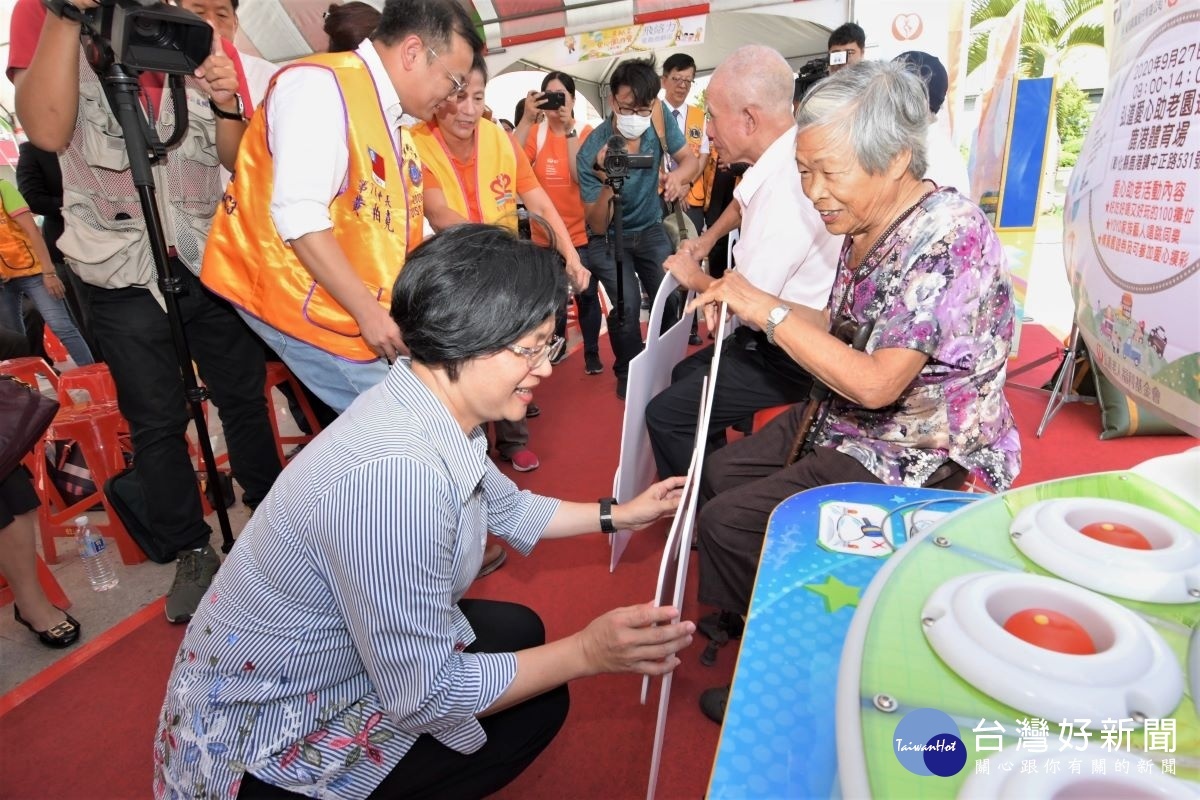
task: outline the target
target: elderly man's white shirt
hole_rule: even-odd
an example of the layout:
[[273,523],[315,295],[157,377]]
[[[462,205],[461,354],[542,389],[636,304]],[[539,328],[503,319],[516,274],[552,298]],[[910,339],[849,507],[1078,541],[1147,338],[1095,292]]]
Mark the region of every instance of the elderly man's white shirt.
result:
[[[298,64],[280,75],[266,103],[268,118],[268,142],[273,159],[274,187],[270,208],[272,218],[281,237],[287,242],[309,233],[333,229],[328,208],[332,199],[347,186],[349,158],[347,135],[349,114],[336,79],[326,68]],[[403,113],[398,95],[372,42],[365,39],[355,51],[364,61],[373,79],[394,142],[399,152],[399,132]]]
[[789,302],[817,309],[827,307],[842,240],[828,234],[814,207],[803,192],[794,154],[796,131],[794,125],[777,138],[745,173],[734,192],[742,214],[739,239],[733,250],[737,270],[754,286]]

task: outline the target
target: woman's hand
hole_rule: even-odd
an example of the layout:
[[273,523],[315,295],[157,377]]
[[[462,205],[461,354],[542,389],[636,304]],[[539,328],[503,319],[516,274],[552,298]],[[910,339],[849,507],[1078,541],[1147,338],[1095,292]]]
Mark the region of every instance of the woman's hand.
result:
[[62,282],[56,274],[52,273],[43,273],[43,280],[44,286],[52,298],[59,300],[65,299],[65,288]]
[[596,619],[577,635],[589,674],[629,672],[651,675],[661,675],[672,671],[681,661],[674,654],[690,645],[696,625],[689,621],[671,622],[680,616],[680,611],[668,606],[658,607],[648,604],[615,609]]
[[669,516],[677,510],[685,480],[685,476],[675,476],[654,484],[631,501],[613,506],[613,523],[617,528],[638,530],[665,516]]

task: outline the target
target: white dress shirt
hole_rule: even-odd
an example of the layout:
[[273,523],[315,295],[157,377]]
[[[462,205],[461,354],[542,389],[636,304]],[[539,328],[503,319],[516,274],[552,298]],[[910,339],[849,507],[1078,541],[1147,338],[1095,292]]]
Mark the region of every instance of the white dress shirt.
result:
[[[336,79],[323,67],[300,64],[290,68],[280,76],[266,102],[268,118],[268,144],[273,158],[274,186],[270,208],[272,219],[282,239],[286,242],[313,232],[333,229],[328,207],[334,197],[347,187],[349,155],[347,141],[348,112]],[[371,41],[365,39],[355,51],[365,62],[371,74],[395,144],[399,151],[399,130],[403,113],[398,96]]]
[[927,168],[924,177],[935,182],[939,186],[954,187],[963,197],[970,197],[970,182],[966,164],[959,149],[940,120],[934,119],[927,128],[926,143]]
[[737,271],[756,287],[790,302],[821,310],[828,305],[842,240],[829,234],[812,204],[804,194],[794,158],[796,130],[794,126],[779,136],[744,174],[734,193],[742,214],[739,238],[733,250]]

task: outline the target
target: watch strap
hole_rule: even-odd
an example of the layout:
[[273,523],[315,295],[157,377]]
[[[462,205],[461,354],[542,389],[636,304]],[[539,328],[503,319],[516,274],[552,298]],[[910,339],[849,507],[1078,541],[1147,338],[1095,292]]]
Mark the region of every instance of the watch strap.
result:
[[82,23],[84,17],[84,11],[75,6],[67,0],[42,0],[43,6],[51,13],[57,17],[70,21]]
[[610,534],[615,533],[617,530],[613,522],[612,511],[612,506],[616,503],[615,498],[609,497],[599,499],[600,509],[600,528],[603,533]]
[[213,100],[209,97],[209,104],[211,109],[216,116],[222,119],[238,121],[245,121],[241,99],[240,95],[235,94],[234,96],[237,107],[236,112],[230,112],[220,109]]

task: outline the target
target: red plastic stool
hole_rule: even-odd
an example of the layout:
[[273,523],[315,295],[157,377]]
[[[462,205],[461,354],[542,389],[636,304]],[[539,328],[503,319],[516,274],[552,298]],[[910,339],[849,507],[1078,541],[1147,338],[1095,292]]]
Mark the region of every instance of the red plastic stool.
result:
[[60,401],[64,406],[77,405],[70,393],[73,389],[87,391],[90,403],[117,403],[117,390],[108,366],[102,363],[93,364],[64,371],[59,377],[58,386],[58,393]]
[[[56,564],[59,559],[55,538],[73,534],[73,520],[99,503],[107,514],[107,522],[92,521],[102,533],[115,539],[124,564],[136,564],[147,559],[140,547],[132,540],[103,492],[103,487],[108,479],[125,469],[124,449],[120,437],[129,428],[114,403],[102,403],[61,409],[47,430],[43,440],[33,452],[32,465],[35,477],[35,485],[42,503],[39,509],[39,520],[43,550],[47,563]],[[96,488],[91,494],[73,501],[64,498],[49,476],[45,454],[46,439],[74,440],[81,451]]]
[[[281,465],[287,463],[283,445],[294,444],[304,444],[312,440],[321,427],[300,383],[283,362],[267,362],[266,369],[265,394],[270,413],[274,437]],[[280,430],[279,410],[273,399],[272,388],[286,383],[291,387],[298,404],[313,434],[283,435]]]
[[43,329],[43,348],[48,356],[56,363],[66,362],[69,358],[69,353],[65,347],[51,329],[49,325],[45,325]]
[[752,428],[753,432],[757,432],[767,425],[771,420],[790,409],[792,405],[782,405],[761,409],[754,414]]
[[[40,583],[45,594],[52,604],[63,610],[69,609],[72,603],[40,555],[35,554],[37,574]],[[12,589],[5,580],[3,575],[0,575],[0,605],[6,605],[12,603],[14,599]]]
[[57,393],[60,378],[50,364],[38,357],[23,357],[0,361],[0,374],[12,375],[26,382],[31,386],[40,390],[39,378],[44,378]]

